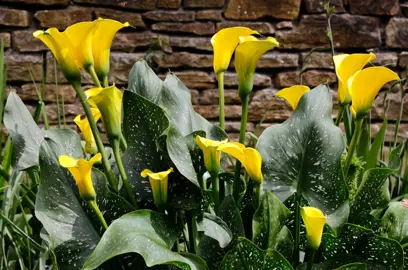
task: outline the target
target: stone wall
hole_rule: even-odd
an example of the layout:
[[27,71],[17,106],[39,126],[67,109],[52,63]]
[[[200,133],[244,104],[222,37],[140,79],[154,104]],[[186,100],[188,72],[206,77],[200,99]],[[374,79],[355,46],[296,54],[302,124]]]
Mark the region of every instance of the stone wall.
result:
[[[75,115],[82,111],[73,90],[66,82],[60,72],[54,70],[54,59],[46,47],[32,36],[33,30],[56,27],[62,30],[74,23],[101,17],[127,21],[134,26],[117,34],[112,47],[110,80],[125,88],[129,70],[136,60],[144,57],[163,78],[168,71],[174,72],[191,90],[193,104],[198,112],[215,123],[218,116],[218,94],[216,78],[212,70],[212,50],[210,39],[215,32],[225,27],[241,25],[255,29],[265,36],[275,36],[282,46],[266,55],[260,60],[255,78],[255,90],[251,95],[248,130],[253,131],[258,123],[263,120],[259,130],[284,120],[291,114],[290,107],[283,101],[274,97],[278,89],[299,83],[299,71],[309,51],[318,46],[322,48],[312,54],[306,65],[307,69],[303,75],[303,83],[313,87],[321,83],[328,83],[334,88],[336,79],[326,36],[326,21],[323,8],[323,0],[101,0],[0,0],[0,37],[5,41],[8,72],[8,84],[18,92],[31,109],[37,99],[37,93],[28,70],[40,88],[44,78],[46,108],[52,125],[57,121],[55,79],[58,78],[59,90],[64,95],[66,118],[70,126]],[[331,20],[336,52],[375,52],[377,56],[376,65],[386,65],[402,74],[408,63],[408,17],[408,2],[393,0],[330,0],[336,8]],[[235,138],[239,132],[240,104],[237,94],[237,78],[232,65],[225,77],[227,130]],[[391,94],[390,121],[388,139],[392,136],[395,120],[399,112],[400,94],[396,92]],[[383,114],[382,98],[385,94],[381,93],[372,112],[372,119],[378,123],[373,126],[373,135],[378,130]],[[403,114],[403,122],[399,137],[408,138],[408,105]],[[90,83],[89,77],[84,77],[84,83]]]

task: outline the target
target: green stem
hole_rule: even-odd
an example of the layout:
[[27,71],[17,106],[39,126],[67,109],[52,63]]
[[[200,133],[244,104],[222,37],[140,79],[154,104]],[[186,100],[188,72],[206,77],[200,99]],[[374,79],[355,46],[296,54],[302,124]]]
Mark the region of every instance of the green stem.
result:
[[218,177],[219,185],[219,198],[220,204],[222,203],[225,197],[225,190],[226,192],[225,186],[225,182],[223,181],[219,178]]
[[42,118],[44,125],[45,130],[48,130],[49,128],[49,123],[47,114],[45,105],[43,103],[42,110]]
[[10,177],[9,173],[3,168],[4,167],[0,165],[0,176],[2,177],[7,181],[9,181],[9,177]]
[[215,207],[215,211],[217,211],[220,203],[219,194],[219,182],[218,175],[216,174],[212,175],[211,176],[212,190]]
[[123,182],[125,189],[130,200],[133,206],[137,209],[139,209],[136,199],[132,191],[132,189],[128,181],[128,179],[124,168],[120,154],[120,143],[118,139],[114,139],[112,143],[112,145],[113,151],[117,166]]
[[296,195],[295,208],[295,240],[293,256],[294,265],[295,269],[299,263],[299,255],[300,235],[300,208],[298,195]]
[[[242,104],[241,123],[240,130],[239,143],[244,144],[245,142],[246,129],[248,113],[249,98],[248,94],[247,96],[241,98]],[[235,200],[238,201],[239,197],[239,181],[241,170],[241,163],[237,160],[235,168],[235,176],[233,186],[233,195]]]
[[90,107],[83,92],[79,83],[72,83],[73,87],[77,94],[83,107],[85,114],[87,118],[98,149],[102,156],[102,163],[108,180],[111,186],[117,191],[117,183],[112,171],[101,137],[91,112]]
[[348,145],[351,141],[352,137],[352,130],[351,125],[352,121],[350,115],[349,106],[347,105],[345,105],[343,114],[344,124],[345,131],[346,135],[347,143]]
[[313,263],[315,255],[315,250],[310,249],[310,252],[308,256],[307,266],[307,270],[312,270]]
[[196,217],[190,212],[186,212],[187,225],[188,229],[189,239],[189,248],[190,253],[196,254],[197,248],[196,240],[198,235],[197,232],[198,232],[197,228]]
[[98,77],[96,73],[93,65],[92,65],[88,67],[87,70],[91,77],[96,87],[102,87]]
[[345,177],[347,177],[350,165],[360,137],[363,120],[363,118],[359,119],[356,119],[355,122],[355,128],[354,133],[352,138],[347,156],[344,167],[344,173]]
[[255,183],[253,198],[253,205],[256,211],[259,208],[261,196],[261,185],[259,183]]
[[120,140],[120,146],[122,151],[125,151],[126,150],[128,146],[126,141],[123,135],[121,133]]
[[396,122],[393,141],[393,148],[395,148],[397,144],[398,131],[402,117],[404,106],[405,89],[403,88],[401,91],[400,109],[398,117]]
[[338,126],[339,126],[340,123],[342,119],[344,110],[344,106],[342,105],[340,105],[338,111],[337,116],[335,121],[335,125]]
[[225,127],[225,120],[224,103],[225,105],[224,96],[224,72],[219,72],[217,75],[218,82],[219,98],[219,124],[222,129],[226,128]]
[[56,90],[56,104],[57,112],[58,128],[61,128],[61,117],[60,110],[59,93],[58,80],[56,64],[56,60],[54,58],[54,74]]
[[100,222],[104,229],[105,230],[109,229],[108,228],[108,226],[97,204],[95,200],[89,200],[91,201],[87,201],[89,206],[91,207],[97,216]]
[[108,78],[106,75],[103,80],[103,84],[105,88],[109,87]]

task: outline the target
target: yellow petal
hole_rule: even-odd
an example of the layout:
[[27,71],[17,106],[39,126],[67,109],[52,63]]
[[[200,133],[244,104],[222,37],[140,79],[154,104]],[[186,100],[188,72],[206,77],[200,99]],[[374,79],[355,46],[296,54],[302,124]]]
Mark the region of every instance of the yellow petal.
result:
[[347,104],[351,102],[351,97],[348,88],[348,79],[352,76],[358,71],[364,68],[368,63],[377,57],[372,53],[368,54],[352,54],[350,55],[346,54],[338,55],[333,57],[336,69],[336,74],[339,80],[338,97],[341,104]]
[[92,88],[84,92],[86,96],[87,100],[91,107],[96,108],[97,108],[96,104],[91,100],[90,101],[90,97],[92,97],[98,95],[103,89],[102,87],[98,87],[96,88]]
[[72,167],[76,167],[77,165],[77,159],[71,157],[66,155],[60,155],[59,158],[59,163],[62,167],[67,168]]
[[162,180],[168,177],[168,176],[172,171],[173,173],[173,168],[171,168],[166,171],[164,171],[156,173],[153,172],[148,169],[145,169],[141,172],[141,176],[145,178],[145,177],[149,176],[147,177],[157,180]]
[[250,178],[251,179],[256,182],[260,184],[263,180],[263,177],[261,169],[262,165],[262,158],[260,154],[256,149],[252,148],[246,148],[244,151],[245,159],[245,163],[243,164]]
[[301,215],[306,228],[308,243],[309,247],[316,251],[319,248],[325,223],[326,223],[326,218],[323,212],[317,208],[311,207],[301,207]]
[[298,103],[303,95],[309,91],[310,91],[310,88],[306,86],[302,85],[296,85],[291,87],[285,88],[279,91],[276,95],[278,97],[284,98],[291,106],[293,110],[296,110]]
[[239,43],[239,36],[245,36],[255,34],[259,34],[258,32],[246,27],[233,27],[229,28],[225,28],[219,31],[212,37],[211,42],[214,52],[214,58],[213,63],[214,71],[216,74],[220,72],[224,72],[228,67],[233,53],[235,49]]
[[195,141],[198,146],[199,146],[203,153],[204,159],[204,163],[207,170],[210,174],[214,175],[218,174],[218,173],[220,169],[220,154],[217,148],[220,145],[227,143],[228,139],[221,141],[216,141],[202,137],[198,136],[197,135]]
[[92,157],[89,161],[90,163],[94,164],[101,161],[102,160],[102,156],[101,153],[98,153]]
[[367,113],[368,113],[376,96],[382,87],[388,82],[400,79],[396,73],[389,69],[384,67],[370,67],[357,72],[348,80],[348,85],[352,100],[351,108],[355,118],[362,117]]
[[245,155],[244,153],[245,147],[243,144],[236,142],[228,142],[218,147],[217,150],[230,155],[231,156],[232,156],[238,160],[243,164],[245,163]]
[[141,173],[141,176],[144,178],[148,176],[152,191],[154,201],[155,205],[159,208],[161,208],[165,205],[167,201],[168,185],[168,176],[172,171],[173,173],[173,168],[171,168],[166,171],[155,173],[148,169],[144,169]]
[[130,26],[128,22],[124,23],[119,22],[114,20],[98,18],[98,19],[94,21],[96,25],[92,40],[93,47],[92,47],[95,66],[95,70],[100,80],[102,80],[109,72],[109,62],[110,48],[114,37],[117,32],[124,27]]
[[[75,124],[76,123],[84,137],[86,143],[85,146],[85,151],[90,154],[94,154],[97,153],[97,147],[89,122],[87,118],[81,119],[81,115],[77,115],[74,120]],[[91,108],[91,112],[94,120],[96,122],[100,119],[101,115],[98,109],[94,108]]]
[[238,75],[239,95],[241,98],[248,95],[252,91],[253,85],[253,77],[257,63],[260,57],[269,50],[270,50],[280,45],[274,37],[269,37],[264,40],[259,40],[252,36],[240,36],[240,43],[237,47],[235,51],[235,68]]

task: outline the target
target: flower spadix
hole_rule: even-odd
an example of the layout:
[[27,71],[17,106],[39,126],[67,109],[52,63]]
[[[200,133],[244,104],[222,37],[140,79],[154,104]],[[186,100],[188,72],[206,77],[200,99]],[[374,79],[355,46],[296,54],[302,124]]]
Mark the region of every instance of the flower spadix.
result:
[[291,106],[293,110],[296,110],[298,104],[300,100],[304,94],[310,91],[310,88],[306,86],[302,85],[295,85],[281,90],[276,93],[277,98],[278,97],[284,98]]
[[155,173],[148,169],[144,169],[141,173],[141,176],[144,178],[149,177],[149,180],[151,187],[153,195],[154,202],[157,207],[161,208],[165,205],[167,201],[168,185],[168,176],[172,171],[173,173],[173,168],[171,168],[166,171],[159,172]]
[[217,74],[225,71],[228,67],[233,53],[235,49],[239,43],[239,36],[246,36],[254,34],[259,34],[258,32],[246,27],[231,27],[229,28],[225,28],[219,31],[212,37],[211,42],[214,52],[214,58],[213,62],[214,72]]
[[243,144],[235,142],[229,142],[219,146],[217,149],[222,152],[223,152],[232,156],[241,162],[241,163],[245,168],[250,178],[254,181],[259,184],[263,182],[263,177],[261,169],[262,165],[262,158],[260,154],[256,149],[252,148],[246,148]]
[[370,67],[359,71],[354,74],[348,81],[348,86],[351,97],[351,110],[355,118],[360,118],[365,116],[369,111],[376,96],[382,87],[388,82],[396,80],[400,80],[399,76],[391,70],[385,67]]
[[80,195],[83,199],[87,201],[91,200],[95,200],[96,196],[92,181],[91,174],[92,168],[95,163],[101,160],[102,157],[100,153],[98,153],[89,160],[81,159],[76,159],[67,155],[63,155],[59,156],[59,162],[61,166],[68,169],[72,175],[78,187]]
[[238,75],[238,85],[239,83],[238,92],[241,98],[245,97],[252,91],[253,85],[253,79],[257,63],[261,56],[269,50],[270,50],[280,45],[274,37],[269,37],[263,40],[259,40],[253,36],[242,36],[239,38],[240,42],[235,51],[235,68]]
[[89,92],[87,90],[88,101],[92,106],[96,106],[99,110],[101,114],[103,124],[105,128],[107,134],[110,140],[118,139],[122,136],[121,129],[121,109],[122,103],[123,93],[114,85],[101,89],[93,90]]
[[338,99],[341,105],[345,105],[351,103],[351,96],[349,90],[348,82],[349,78],[353,76],[357,72],[364,68],[368,63],[376,58],[375,54],[370,53],[368,54],[343,54],[334,56],[333,59],[334,61],[336,74],[338,78]]
[[204,163],[207,170],[211,175],[217,175],[220,169],[220,153],[218,149],[217,151],[218,146],[227,143],[228,139],[221,141],[216,141],[198,136],[197,135],[195,141],[198,146],[199,146],[203,153],[204,159]]
[[[81,119],[81,115],[77,115],[74,119],[74,121],[81,131],[85,140],[85,151],[89,154],[96,154],[98,150],[89,122],[87,118]],[[95,122],[95,123],[100,119],[101,115],[101,114],[98,109],[94,108],[91,108],[91,110],[92,116]]]
[[320,245],[324,226],[326,222],[327,218],[322,211],[316,208],[312,207],[301,207],[301,215],[306,228],[307,238],[309,247],[314,250],[318,249]]

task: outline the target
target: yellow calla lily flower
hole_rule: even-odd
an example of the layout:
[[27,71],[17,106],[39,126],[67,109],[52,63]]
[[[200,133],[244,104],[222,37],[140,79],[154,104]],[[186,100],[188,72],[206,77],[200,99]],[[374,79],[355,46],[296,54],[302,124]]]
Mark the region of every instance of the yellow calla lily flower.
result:
[[165,205],[167,201],[168,185],[168,176],[172,171],[173,173],[173,168],[168,169],[170,170],[155,173],[148,169],[144,169],[141,173],[141,176],[144,178],[149,177],[149,181],[152,189],[153,197],[155,205],[160,209],[161,208]]
[[195,141],[198,146],[199,146],[203,153],[204,159],[204,163],[207,170],[211,175],[217,175],[220,169],[220,153],[217,149],[217,147],[223,144],[227,143],[228,139],[226,139],[222,141],[216,141],[198,136],[197,135]]
[[96,94],[97,91],[89,93],[87,94],[94,94],[96,95],[89,96],[88,101],[91,105],[93,103],[99,110],[101,114],[103,123],[109,139],[120,139],[122,135],[121,130],[121,109],[122,103],[123,93],[113,85],[107,88],[103,88],[100,92]]
[[220,151],[230,155],[239,160],[246,170],[251,179],[259,184],[263,182],[263,177],[261,169],[262,165],[262,158],[260,154],[256,149],[252,148],[246,148],[243,144],[235,142],[229,142],[219,146],[217,149]]
[[[84,137],[86,143],[85,144],[85,151],[89,154],[96,154],[98,150],[94,137],[87,118],[81,119],[81,115],[79,113],[74,119],[74,121],[77,125],[81,131]],[[101,114],[98,109],[94,108],[91,108],[91,112],[94,119],[95,123],[100,119],[101,115]]]
[[302,96],[306,93],[310,91],[310,88],[306,86],[302,85],[294,85],[294,86],[286,88],[283,89],[277,92],[276,96],[279,97],[284,98],[291,106],[293,110],[296,110],[298,104]]
[[96,104],[90,99],[90,98],[99,94],[103,89],[102,87],[95,87],[97,88],[92,88],[84,92],[86,97],[89,104],[92,108],[97,108]]
[[98,19],[94,21],[96,25],[92,38],[92,49],[94,61],[94,66],[97,76],[102,82],[109,72],[110,66],[110,48],[114,37],[119,30],[125,27],[129,27],[129,22],[121,23],[115,20],[98,18]]
[[318,249],[320,245],[323,231],[327,219],[322,211],[316,208],[312,207],[301,207],[301,214],[303,221],[305,225],[308,243],[309,247],[314,250]]
[[239,83],[238,92],[241,99],[245,97],[252,91],[253,85],[253,78],[255,71],[256,66],[258,61],[263,54],[279,45],[278,41],[274,37],[269,37],[264,40],[259,40],[253,36],[240,36],[240,43],[237,47],[235,51],[235,68],[238,75],[238,85]]
[[214,58],[213,62],[214,72],[217,74],[225,71],[228,67],[233,53],[235,49],[239,43],[239,36],[246,36],[254,34],[259,34],[258,32],[246,27],[231,27],[229,28],[224,28],[219,31],[212,37],[211,42],[214,52]]
[[358,71],[364,68],[368,63],[376,58],[375,54],[370,53],[368,54],[343,54],[334,56],[333,59],[334,61],[336,74],[338,78],[338,99],[341,105],[345,105],[351,103],[351,96],[349,92],[348,85],[348,79],[352,76]]
[[351,110],[355,118],[365,117],[363,116],[368,113],[376,96],[382,87],[388,82],[396,80],[400,80],[399,76],[391,70],[385,67],[370,67],[357,72],[348,80],[348,86],[352,101]]
[[92,166],[97,162],[101,160],[102,156],[99,152],[88,161],[83,159],[76,159],[67,155],[63,155],[59,156],[59,162],[61,166],[68,169],[72,175],[79,189],[80,194],[83,199],[87,201],[91,200],[95,200],[96,196],[91,177]]
[[50,49],[61,68],[64,75],[67,80],[72,83],[80,83],[81,79],[80,72],[81,65],[77,54],[74,46],[71,41],[68,37],[64,32],[60,32],[55,28],[51,28],[45,31],[39,30],[34,32],[33,35],[34,37],[39,39]]

